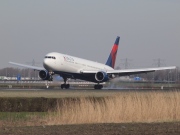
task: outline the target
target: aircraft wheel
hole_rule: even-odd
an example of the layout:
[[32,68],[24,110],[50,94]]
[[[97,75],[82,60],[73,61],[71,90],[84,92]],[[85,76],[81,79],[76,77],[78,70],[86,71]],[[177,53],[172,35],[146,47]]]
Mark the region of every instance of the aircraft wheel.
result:
[[65,87],[67,89],[69,89],[70,85],[71,84],[66,84]]
[[49,81],[53,81],[53,77],[51,76],[50,75]]
[[71,84],[61,84],[61,89],[66,88],[64,89],[69,89],[70,85]]
[[65,88],[65,85],[63,84],[61,84],[61,89]]
[[94,85],[94,89],[102,89],[103,87],[103,85]]

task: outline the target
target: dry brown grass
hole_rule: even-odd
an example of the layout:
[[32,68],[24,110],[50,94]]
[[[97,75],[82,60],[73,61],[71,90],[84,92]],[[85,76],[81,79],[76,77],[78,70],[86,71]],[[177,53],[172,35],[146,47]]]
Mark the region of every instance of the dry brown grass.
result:
[[[9,126],[26,126],[49,125],[73,124],[94,123],[116,123],[139,122],[163,122],[180,121],[180,91],[170,91],[166,92],[162,91],[150,91],[146,92],[140,91],[135,92],[129,91],[127,92],[120,92],[116,94],[109,94],[109,96],[99,97],[90,96],[90,97],[85,96],[68,98],[61,98],[61,100],[57,100],[57,109],[44,114],[38,113],[38,115],[35,114],[31,115],[22,114],[20,114],[17,118],[16,114],[10,114],[10,116],[5,119],[1,118],[0,123],[0,127]],[[21,116],[21,115],[25,115],[25,116]]]
[[57,112],[50,112],[44,119],[48,125],[63,124],[71,124],[94,123],[107,123],[142,122],[153,122],[176,121],[180,121],[180,92],[176,91],[165,92],[157,91],[151,92],[123,92],[117,95],[106,97],[98,98],[88,97],[82,97],[76,98],[72,100],[63,100],[63,103],[57,103]]

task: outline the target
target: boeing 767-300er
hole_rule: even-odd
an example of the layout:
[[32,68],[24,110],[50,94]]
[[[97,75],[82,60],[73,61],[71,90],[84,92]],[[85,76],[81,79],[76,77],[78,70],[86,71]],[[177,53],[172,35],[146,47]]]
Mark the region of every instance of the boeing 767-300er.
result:
[[169,67],[146,68],[138,69],[130,69],[116,70],[114,69],[117,52],[119,43],[120,37],[117,37],[111,51],[106,63],[107,64],[103,64],[96,62],[68,55],[55,52],[48,53],[45,57],[43,63],[44,68],[26,65],[12,62],[8,62],[11,64],[36,70],[40,71],[39,72],[39,76],[42,80],[46,80],[53,81],[52,77],[55,73],[56,74],[60,75],[64,80],[64,84],[61,85],[62,90],[64,88],[69,89],[70,85],[66,83],[69,78],[74,79],[79,79],[97,83],[98,84],[94,85],[94,89],[99,89],[103,88],[103,84],[102,86],[101,83],[108,81],[116,77],[121,76],[128,76],[130,75],[144,73],[153,72],[157,70],[175,69],[176,67],[175,66]]

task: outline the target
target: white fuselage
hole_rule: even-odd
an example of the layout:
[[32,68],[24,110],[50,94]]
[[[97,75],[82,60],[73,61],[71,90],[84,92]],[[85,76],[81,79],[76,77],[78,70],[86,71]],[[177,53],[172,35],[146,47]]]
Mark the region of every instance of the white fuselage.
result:
[[44,59],[43,65],[46,70],[52,72],[57,71],[69,73],[81,73],[81,71],[88,71],[86,70],[95,71],[102,71],[106,72],[108,70],[115,70],[107,65],[92,61],[75,57],[64,54],[53,52],[47,54]]

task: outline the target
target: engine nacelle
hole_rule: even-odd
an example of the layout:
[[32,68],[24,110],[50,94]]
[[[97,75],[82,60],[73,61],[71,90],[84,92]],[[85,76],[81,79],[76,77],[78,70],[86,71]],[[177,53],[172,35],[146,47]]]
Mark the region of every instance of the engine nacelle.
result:
[[104,82],[108,80],[109,80],[108,74],[106,72],[100,71],[95,74],[95,79],[99,82]]
[[50,76],[48,71],[44,70],[41,70],[39,73],[39,77],[43,80],[49,80]]

